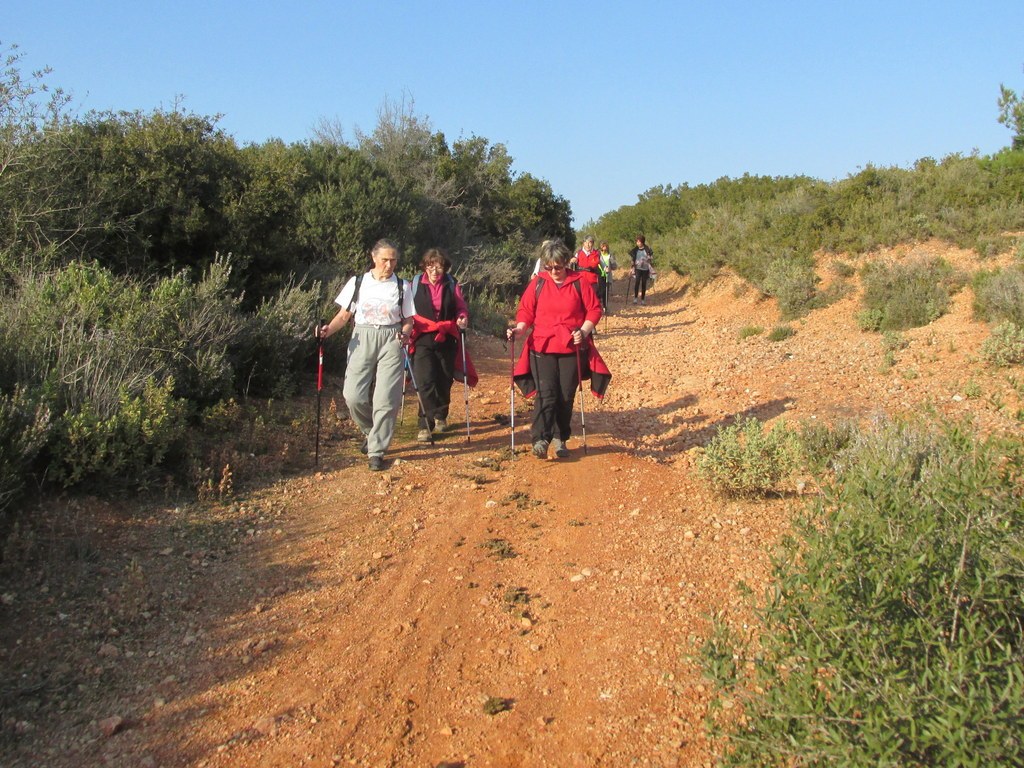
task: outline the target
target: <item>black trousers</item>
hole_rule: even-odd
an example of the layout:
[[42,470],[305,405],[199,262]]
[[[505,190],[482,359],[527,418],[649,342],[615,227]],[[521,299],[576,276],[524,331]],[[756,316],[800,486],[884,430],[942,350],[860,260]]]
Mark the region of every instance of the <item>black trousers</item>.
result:
[[650,273],[649,270],[644,270],[636,269],[635,274],[634,299],[638,296],[641,298],[645,298]]
[[531,438],[534,443],[540,440],[551,441],[554,436],[566,441],[571,435],[571,421],[575,394],[579,384],[578,359],[576,353],[564,354],[553,354],[530,352],[531,371],[538,390],[535,398],[533,420],[531,430]]
[[435,419],[448,419],[451,393],[454,377],[457,342],[455,338],[450,336],[440,343],[435,340],[434,334],[426,334],[417,338],[412,359],[412,369],[423,406],[418,411],[420,429],[434,429]]

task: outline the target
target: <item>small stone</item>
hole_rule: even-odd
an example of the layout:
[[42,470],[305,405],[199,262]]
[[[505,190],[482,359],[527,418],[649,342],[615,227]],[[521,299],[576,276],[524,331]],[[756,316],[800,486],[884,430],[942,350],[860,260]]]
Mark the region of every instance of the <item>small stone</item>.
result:
[[120,654],[119,649],[114,645],[110,643],[105,643],[98,649],[98,656],[105,658],[117,658]]
[[117,714],[99,721],[98,725],[102,733],[106,737],[110,737],[117,733],[125,727],[125,720]]
[[278,729],[278,722],[277,718],[271,715],[267,715],[260,718],[254,723],[253,727],[256,731],[265,736],[275,734]]

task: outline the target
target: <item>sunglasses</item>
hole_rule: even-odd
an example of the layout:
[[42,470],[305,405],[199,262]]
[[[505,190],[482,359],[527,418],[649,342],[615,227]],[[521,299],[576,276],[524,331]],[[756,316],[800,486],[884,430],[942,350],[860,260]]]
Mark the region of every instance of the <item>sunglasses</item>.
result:
[[563,271],[567,269],[565,265],[550,265],[544,267],[545,271]]

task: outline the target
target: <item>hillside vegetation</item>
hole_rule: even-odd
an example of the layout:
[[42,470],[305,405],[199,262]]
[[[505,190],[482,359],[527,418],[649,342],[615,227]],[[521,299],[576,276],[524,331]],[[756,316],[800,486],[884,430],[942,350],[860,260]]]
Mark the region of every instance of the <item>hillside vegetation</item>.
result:
[[[700,764],[714,755],[734,764],[1019,764],[1024,641],[1021,511],[1024,505],[1024,147],[984,156],[923,159],[909,169],[869,167],[841,181],[752,177],[653,189],[587,227],[622,259],[638,232],[648,236],[660,272],[650,306],[631,307],[623,290],[597,336],[617,378],[611,396],[587,416],[594,451],[560,464],[510,456],[501,419],[508,388],[498,331],[531,265],[531,248],[546,236],[575,241],[569,204],[536,176],[512,173],[508,150],[476,136],[450,143],[407,105],[384,104],[377,128],[348,142],[328,123],[307,143],[239,146],[210,119],[180,110],[71,116],[66,95],[23,73],[11,49],[0,88],[0,609],[29,629],[4,634],[0,748],[23,764],[74,764],[79,758],[209,764],[295,764],[297,742],[324,764],[447,760],[452,753],[503,762],[571,753],[583,765],[635,760]],[[471,403],[479,441],[427,455],[407,445],[394,473],[374,480],[360,472],[338,392],[325,403],[326,472],[309,475],[314,412],[301,392],[313,373],[310,328],[379,236],[400,241],[407,275],[426,246],[448,247],[470,299],[484,382]],[[343,339],[328,349],[328,376],[343,373]],[[423,511],[420,494],[444,501],[450,520]],[[115,704],[133,711],[98,735]],[[492,727],[507,712],[513,739]],[[544,500],[515,496],[525,488],[543,489]]]

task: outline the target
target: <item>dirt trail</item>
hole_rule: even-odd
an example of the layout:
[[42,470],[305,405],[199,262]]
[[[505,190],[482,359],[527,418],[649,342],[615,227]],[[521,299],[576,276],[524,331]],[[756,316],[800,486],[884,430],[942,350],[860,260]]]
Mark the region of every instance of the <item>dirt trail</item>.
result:
[[[764,334],[740,339],[742,328],[777,324],[776,307],[726,276],[696,295],[683,279],[665,276],[642,307],[616,299],[596,338],[614,378],[606,401],[586,400],[587,454],[576,434],[570,459],[541,461],[525,453],[509,459],[509,430],[492,417],[508,413],[508,356],[498,340],[470,338],[483,379],[471,397],[472,441],[454,430],[432,447],[411,442],[409,427],[389,455],[389,471],[371,474],[352,440],[327,441],[320,472],[274,484],[202,523],[209,545],[195,546],[196,529],[182,510],[126,521],[114,511],[89,523],[145,572],[153,615],[113,635],[97,626],[76,654],[51,662],[65,705],[43,702],[38,719],[20,712],[5,724],[0,756],[4,765],[221,766],[483,766],[710,765],[712,759],[700,725],[712,692],[690,661],[716,611],[744,623],[740,581],[759,591],[767,584],[769,554],[809,492],[757,503],[718,498],[695,476],[691,452],[739,415],[828,420],[931,406],[947,415],[973,414],[983,427],[1003,428],[1019,398],[1004,375],[978,367],[975,356],[987,329],[970,319],[969,297],[958,296],[953,312],[927,328],[910,331],[896,368],[885,368],[879,338],[856,329],[857,294],[793,324],[796,335],[774,344]],[[59,618],[60,601],[36,597],[40,612],[30,619],[20,597],[2,610],[33,627],[22,644],[5,642],[2,664],[24,663],[77,618]],[[517,396],[517,444],[528,444],[528,404]],[[970,254],[945,250],[944,255],[970,267]],[[987,396],[966,397],[968,384]],[[461,419],[461,390],[452,417]]]

